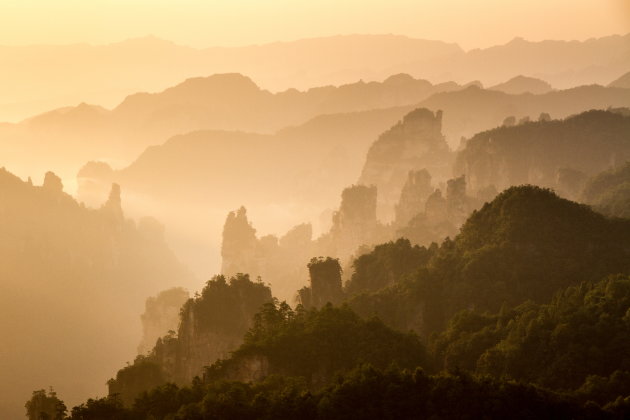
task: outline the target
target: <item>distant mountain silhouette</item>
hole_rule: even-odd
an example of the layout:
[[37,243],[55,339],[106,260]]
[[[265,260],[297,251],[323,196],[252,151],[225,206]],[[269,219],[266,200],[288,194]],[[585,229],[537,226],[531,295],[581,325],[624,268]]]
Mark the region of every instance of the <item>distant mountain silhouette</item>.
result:
[[629,71],[617,79],[616,79],[607,86],[612,87],[613,87],[630,89],[630,71]]
[[458,91],[438,93],[419,103],[417,107],[424,107],[434,111],[444,110],[443,125],[443,132],[447,140],[453,148],[458,147],[460,139],[502,124],[504,119],[509,116],[513,116],[517,119],[527,118],[532,119],[538,119],[541,113],[549,114],[552,118],[564,118],[570,115],[593,109],[606,109],[610,107],[628,107],[630,103],[630,97],[626,89],[616,88],[610,88],[594,85],[562,90],[553,91],[540,95],[512,95],[497,91],[480,89],[474,86]]
[[[127,164],[149,145],[160,144],[172,136],[198,130],[238,130],[252,132],[271,133],[283,128],[301,124],[318,115],[360,111],[414,104],[437,92],[448,91],[463,88],[455,83],[434,84],[402,74],[389,77],[382,82],[360,82],[339,86],[328,86],[299,91],[295,89],[274,93],[261,89],[250,79],[240,74],[231,73],[191,79],[158,93],[139,93],[129,96],[113,110],[85,104],[55,110],[29,118],[18,124],[6,124],[0,127],[0,136],[3,140],[0,150],[15,172],[24,176],[52,168],[64,178],[73,177],[81,165],[90,160],[105,160]],[[32,152],[33,148],[41,151],[35,157]]]
[[443,132],[452,147],[457,147],[460,138],[499,125],[508,116],[536,118],[543,111],[555,118],[560,118],[592,108],[629,107],[630,100],[624,89],[590,86],[523,97],[480,88],[477,81],[462,87],[452,82],[435,85],[403,74],[391,76],[382,82],[359,82],[347,85],[313,88],[306,91],[289,90],[275,94],[259,88],[252,80],[239,74],[218,74],[209,77],[189,79],[160,93],[140,93],[129,96],[118,106],[110,111],[100,107],[84,104],[74,107],[57,109],[28,119],[18,124],[0,125],[0,151],[12,171],[23,176],[51,169],[66,179],[73,178],[80,166],[91,160],[105,160],[122,166],[128,163],[148,146],[162,143],[171,136],[199,130],[232,130],[263,133],[272,133],[282,128],[301,124],[318,115],[361,111],[402,106],[424,107],[434,111],[442,109],[445,113]]
[[237,72],[249,75],[267,90],[280,91],[291,88],[307,89],[313,86],[337,85],[360,80],[381,80],[392,74],[403,73],[437,82],[452,80],[462,83],[476,79],[490,87],[518,74],[525,74],[548,81],[558,89],[593,83],[605,84],[630,68],[630,35],[616,35],[584,41],[553,41],[531,42],[518,38],[503,45],[465,52],[456,44],[390,35],[345,35],[240,47],[199,49],[182,46],[153,37],[144,37],[106,45],[26,46],[14,47],[0,46],[0,67],[4,70],[0,79],[0,91],[4,93],[0,105],[0,121],[19,120],[29,115],[79,102],[99,103],[111,108],[129,93],[140,91],[159,91],[187,78],[216,73]]
[[505,82],[488,88],[490,90],[495,90],[510,94],[520,94],[524,93],[541,94],[547,93],[553,90],[551,85],[543,80],[519,75]]
[[528,41],[521,38],[516,38],[505,44],[482,49],[474,49],[462,54],[455,54],[435,60],[429,60],[419,57],[405,65],[391,67],[390,72],[403,72],[433,80],[452,80],[461,82],[465,80],[478,79],[488,86],[494,85],[518,74],[524,74],[547,81],[556,88],[564,89],[575,86],[591,84],[605,84],[630,68],[630,34],[616,35],[582,41],[555,41],[549,40],[537,42]]
[[273,91],[282,91],[290,88],[307,89],[313,86],[338,85],[362,79],[371,80],[382,79],[393,73],[387,71],[387,67],[408,61],[409,57],[431,59],[453,54],[463,54],[461,48],[455,44],[390,35],[344,35],[239,47],[216,47],[201,49],[182,46],[150,36],[106,45],[79,44],[60,46],[47,45],[14,47],[0,46],[0,67],[4,70],[0,79],[0,91],[4,93],[0,105],[0,122],[10,118],[15,120],[49,109],[85,101],[112,107],[129,94],[139,91],[160,91],[185,79],[209,74],[237,72],[249,75],[262,86]]

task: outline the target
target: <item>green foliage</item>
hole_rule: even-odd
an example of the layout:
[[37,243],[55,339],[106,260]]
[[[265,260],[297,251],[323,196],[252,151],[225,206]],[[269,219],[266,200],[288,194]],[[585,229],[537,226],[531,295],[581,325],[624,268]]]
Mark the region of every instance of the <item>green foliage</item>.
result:
[[56,392],[51,388],[47,394],[45,390],[42,390],[33,391],[31,399],[25,403],[26,413],[29,420],[64,420],[67,410],[67,409],[64,403],[57,396]]
[[406,276],[415,272],[426,265],[437,247],[425,248],[416,245],[412,246],[409,240],[401,238],[394,242],[390,242],[376,246],[372,252],[359,256],[353,263],[353,273],[351,279],[346,285],[346,293],[353,294],[364,292],[375,291],[394,284]]
[[[118,394],[125,406],[129,407],[138,396],[143,392],[165,384],[170,381],[181,383],[184,371],[188,368],[187,361],[182,355],[188,342],[179,339],[190,331],[195,331],[197,335],[210,334],[215,338],[222,337],[234,342],[235,349],[251,325],[253,316],[267,303],[272,300],[270,289],[261,282],[252,282],[246,274],[238,274],[227,281],[223,275],[216,276],[207,282],[201,293],[190,299],[182,306],[180,314],[180,323],[178,336],[173,331],[158,340],[150,355],[137,357],[133,364],[118,371],[116,377],[108,382],[110,395]],[[197,368],[201,374],[201,365]]]
[[180,388],[176,385],[171,383],[160,386],[144,393],[138,397],[133,405],[132,411],[135,413],[137,418],[144,418],[148,417],[157,419],[166,417],[169,413],[173,413],[178,411],[180,407],[199,401],[203,398],[203,388],[200,380],[197,377],[193,382],[191,387],[186,387]]
[[281,374],[293,377],[303,377],[310,386],[320,386],[330,381],[335,374],[347,371],[362,363],[369,363],[382,369],[393,363],[403,367],[427,366],[427,359],[425,349],[416,335],[397,332],[390,329],[377,319],[363,320],[346,306],[334,307],[329,304],[319,310],[306,311],[299,307],[295,312],[285,303],[267,304],[260,313],[256,315],[253,328],[246,335],[244,344],[236,351],[231,358],[211,366],[207,371],[206,379],[244,379],[239,373],[253,357],[264,359],[266,368],[262,375]]
[[630,162],[626,162],[623,166],[603,172],[590,179],[583,191],[582,198],[585,202],[594,206],[594,208],[606,215],[615,217],[630,218]]
[[589,179],[582,193],[582,199],[588,203],[595,203],[601,200],[601,196],[611,189],[630,180],[630,162],[626,162],[625,165],[618,168],[606,170]]
[[94,399],[90,399],[85,403],[73,408],[69,420],[134,420],[138,417],[133,416],[129,411],[124,408],[122,401],[115,396],[111,396],[106,398]]
[[585,399],[592,399],[603,403],[620,396],[630,395],[630,297],[630,277],[613,276],[594,283],[586,282],[559,292],[549,304],[525,303],[512,310],[503,310],[497,314],[482,315],[468,311],[459,314],[453,318],[444,332],[434,339],[431,346],[439,366],[448,369],[457,367],[500,378],[510,378],[555,389],[574,390]]
[[115,378],[108,381],[110,395],[119,395],[121,402],[128,406],[132,404],[136,397],[144,391],[161,385],[166,382],[166,374],[160,365],[147,356],[136,356],[134,363],[123,368],[118,371]]
[[227,334],[241,336],[246,332],[250,325],[252,316],[260,309],[265,302],[269,302],[272,298],[270,289],[261,282],[252,282],[247,274],[239,274],[227,280],[223,275],[214,276],[206,285],[199,296],[189,300],[182,308],[182,321],[192,316],[202,330],[209,330],[221,334]]
[[[301,418],[305,419],[368,418],[628,418],[630,405],[630,220],[608,219],[585,206],[558,198],[552,191],[530,186],[512,187],[471,215],[456,238],[428,248],[413,247],[405,240],[383,244],[355,261],[355,273],[346,288],[352,295],[347,305],[307,309],[272,300],[267,288],[240,275],[228,282],[221,275],[210,281],[200,296],[189,300],[182,310],[182,320],[194,321],[198,327],[226,332],[243,327],[244,343],[228,357],[207,368],[203,380],[182,388],[169,383],[142,394],[125,414],[141,419],[250,419]],[[340,282],[338,261],[315,258],[309,266],[312,277]],[[414,330],[430,338],[428,353],[416,334],[399,332]],[[254,309],[254,300],[263,308],[251,320],[244,313]],[[434,377],[414,368],[419,366],[443,371]],[[163,346],[177,346],[178,337],[163,338]],[[222,316],[238,318],[222,323]]]
[[[528,122],[509,127],[505,126],[478,133],[466,142],[466,147],[457,154],[456,172],[466,173],[469,179],[474,178],[478,187],[493,185],[501,187],[531,183],[552,188],[562,188],[567,186],[558,179],[559,171],[568,169],[588,175],[596,174],[609,168],[611,164],[619,164],[630,159],[630,139],[627,134],[630,130],[630,118],[614,111],[592,110],[560,120]],[[562,193],[572,194],[576,191],[571,187]]]
[[450,267],[437,267],[446,270],[453,266],[457,269],[453,287],[471,289],[459,298],[480,309],[498,310],[503,301],[513,305],[529,299],[540,302],[550,299],[557,290],[584,280],[596,280],[609,273],[626,272],[630,269],[630,223],[608,220],[584,206],[559,198],[551,191],[529,186],[509,188],[469,218],[462,228],[453,253],[447,253],[444,262]]
[[[429,376],[421,370],[377,369],[369,365],[363,365],[337,378],[337,382],[317,391],[309,391],[304,383],[291,378],[273,376],[256,383],[230,382],[218,381],[202,386],[198,384],[190,388],[164,387],[138,400],[134,409],[123,411],[134,419],[166,419],[189,420],[214,419],[229,420],[280,419],[326,420],[345,419],[417,419],[421,418],[456,419],[532,419],[537,418],[570,419],[612,419],[614,414],[627,412],[627,402],[623,400],[607,406],[608,412],[593,404],[581,405],[576,399],[562,396],[532,386],[475,377],[462,373]],[[103,417],[123,420],[126,417]],[[87,415],[84,419],[96,419]]]
[[[460,310],[467,309],[496,312],[506,303],[509,308],[529,300],[539,303],[548,302],[557,291],[584,281],[594,281],[610,273],[630,273],[630,221],[608,219],[585,206],[558,197],[551,191],[531,186],[509,188],[470,216],[454,240],[445,240],[431,258],[425,268],[420,268],[415,275],[387,289],[351,299],[351,306],[363,316],[375,314],[392,327],[399,329],[413,328],[425,335],[442,330],[447,320]],[[395,266],[395,259],[391,258],[385,266]]]

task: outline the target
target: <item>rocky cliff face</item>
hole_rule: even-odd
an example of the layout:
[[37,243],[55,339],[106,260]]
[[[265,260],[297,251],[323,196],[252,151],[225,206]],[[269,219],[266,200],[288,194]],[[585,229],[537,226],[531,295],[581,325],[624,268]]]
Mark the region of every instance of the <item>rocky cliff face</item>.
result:
[[442,134],[442,111],[434,113],[426,109],[416,109],[408,114],[397,124],[381,135],[373,144],[368,152],[366,161],[359,179],[359,183],[365,185],[375,185],[378,190],[378,215],[381,220],[386,221],[392,219],[394,206],[398,201],[403,187],[410,171],[426,170],[435,178],[439,180],[445,180],[450,173],[450,168],[452,161],[452,154]]
[[221,252],[222,258],[222,273],[225,275],[234,275],[238,273],[247,273],[253,276],[260,275],[260,268],[258,262],[258,240],[256,236],[256,231],[251,225],[247,217],[246,208],[242,207],[235,212],[229,212],[224,226]]
[[155,355],[160,365],[164,367],[168,378],[179,384],[188,384],[196,376],[201,376],[204,366],[209,366],[217,360],[228,357],[230,352],[237,348],[242,342],[242,333],[219,332],[212,329],[203,328],[202,323],[197,320],[194,310],[185,313],[175,342],[171,344],[158,344],[155,349]]
[[[405,237],[415,244],[428,246],[433,242],[439,243],[446,237],[454,237],[468,216],[485,202],[493,199],[496,194],[496,190],[487,189],[473,196],[468,194],[465,176],[449,179],[446,184],[446,198],[440,189],[432,189],[430,182],[420,189],[416,184],[415,175],[411,172],[402,194],[401,199],[397,207],[397,220],[393,227],[396,231],[395,236],[400,237]],[[432,192],[426,197],[428,190]]]
[[161,292],[156,296],[147,299],[145,305],[145,310],[141,317],[143,332],[142,340],[138,347],[138,354],[145,354],[151,351],[159,338],[163,337],[171,331],[177,331],[180,318],[179,316],[181,307],[189,298],[189,293],[182,288],[173,288]]
[[307,275],[306,268],[307,263],[313,255],[315,245],[312,239],[312,228],[310,224],[306,223],[295,226],[284,235],[279,238],[274,235],[267,235],[259,238],[247,217],[246,209],[242,206],[238,211],[228,213],[223,232],[222,255],[222,273],[227,276],[233,276],[239,273],[247,273],[253,278],[260,277],[271,285],[275,296],[282,300],[292,301],[295,297],[296,291],[305,284]]
[[201,293],[188,300],[181,309],[179,328],[158,339],[151,352],[146,356],[139,356],[133,364],[122,369],[108,382],[110,394],[120,394],[126,404],[131,404],[139,393],[166,382],[174,382],[181,385],[189,384],[195,376],[202,376],[204,368],[220,359],[227,358],[229,354],[240,346],[246,333],[252,324],[254,316],[264,305],[272,300],[270,289],[260,282],[252,282],[247,275],[238,275],[227,280],[224,276],[217,276],[208,282]]
[[332,255],[345,260],[351,255],[362,245],[373,243],[377,235],[378,226],[376,213],[377,209],[377,190],[376,186],[355,185],[343,190],[340,207],[333,215],[333,223],[330,232],[333,248]]
[[344,296],[342,288],[341,267],[338,259],[318,257],[311,260],[308,265],[309,275],[309,286],[299,290],[299,303],[306,308],[318,308],[328,303],[335,304],[341,302]]
[[431,184],[431,176],[426,169],[415,171],[409,171],[407,180],[402,189],[399,201],[395,208],[395,217],[394,224],[397,226],[406,226],[413,217],[425,210],[426,201],[435,190]]

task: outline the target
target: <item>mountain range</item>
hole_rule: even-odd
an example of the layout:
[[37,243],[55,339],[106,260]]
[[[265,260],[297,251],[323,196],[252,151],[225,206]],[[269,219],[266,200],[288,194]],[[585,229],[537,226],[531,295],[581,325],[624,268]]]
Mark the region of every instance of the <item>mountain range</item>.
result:
[[151,36],[105,45],[72,44],[68,45],[0,46],[0,66],[3,70],[0,85],[3,96],[0,106],[0,121],[16,121],[47,110],[83,102],[102,104],[112,108],[127,95],[139,91],[160,91],[185,79],[214,73],[237,72],[247,74],[270,91],[283,91],[290,88],[305,89],[315,86],[347,84],[360,79],[368,81],[381,80],[392,74],[404,72],[436,83],[454,80],[461,84],[477,79],[489,87],[519,74],[540,78],[559,88],[588,84],[607,84],[630,69],[630,37],[629,33],[582,41],[548,41],[533,42],[517,38],[503,45],[466,51],[456,44],[391,35],[344,35],[239,47],[217,47],[201,49],[182,46]]

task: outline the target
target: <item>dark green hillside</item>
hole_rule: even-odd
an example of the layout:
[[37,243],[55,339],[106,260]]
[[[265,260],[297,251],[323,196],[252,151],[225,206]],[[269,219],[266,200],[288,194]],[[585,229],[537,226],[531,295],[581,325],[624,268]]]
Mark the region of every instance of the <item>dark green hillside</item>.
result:
[[[576,390],[585,398],[594,398],[601,403],[623,396],[630,395],[630,278],[626,276],[612,276],[596,282],[586,282],[559,292],[549,304],[539,305],[529,302],[512,309],[504,309],[492,315],[464,311],[453,318],[445,332],[435,339],[433,348],[440,367],[448,369],[458,367],[499,378],[509,378],[536,384],[555,389]],[[603,399],[601,388],[614,379],[616,386]]]
[[626,162],[626,164],[617,168],[605,171],[591,178],[586,184],[582,193],[582,199],[599,211],[606,215],[614,217],[630,218],[630,162]]
[[[608,274],[630,272],[630,221],[609,219],[585,206],[558,197],[551,191],[531,186],[509,188],[477,212],[473,213],[453,240],[447,239],[426,265],[419,257],[417,274],[380,291],[360,294],[351,299],[351,306],[366,317],[376,313],[389,325],[403,329],[413,328],[425,334],[441,329],[444,322],[459,310],[497,311],[504,305],[515,306],[529,299],[540,303],[549,301],[558,290],[589,280],[596,280]],[[387,277],[381,267],[398,266],[393,259],[372,272],[374,277],[362,280],[363,284],[380,283],[379,278]],[[363,259],[375,258],[380,252],[375,250],[371,256]],[[396,275],[393,269],[388,275]],[[367,287],[362,291],[367,292],[371,289]]]

